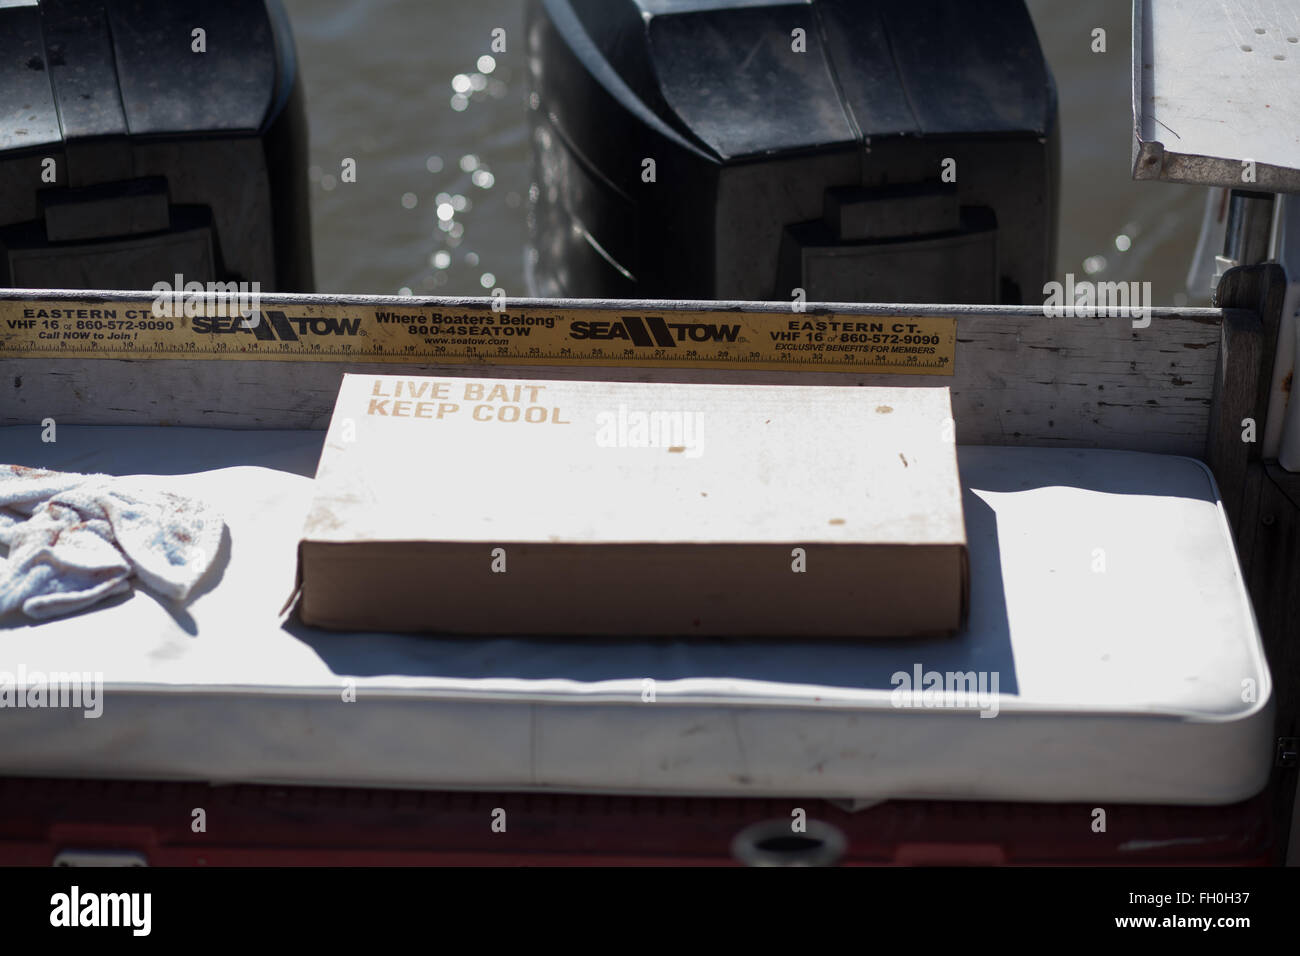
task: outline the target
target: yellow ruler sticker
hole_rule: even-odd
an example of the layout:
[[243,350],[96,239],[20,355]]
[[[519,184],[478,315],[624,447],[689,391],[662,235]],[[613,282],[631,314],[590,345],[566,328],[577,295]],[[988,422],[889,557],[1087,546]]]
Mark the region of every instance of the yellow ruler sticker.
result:
[[953,375],[957,321],[951,317],[802,312],[678,311],[629,302],[626,309],[537,306],[494,311],[489,305],[371,304],[289,301],[266,304],[246,318],[208,303],[199,315],[156,315],[152,300],[83,301],[28,299],[0,300],[0,357],[252,360],[549,366],[633,366],[754,370],[785,370]]

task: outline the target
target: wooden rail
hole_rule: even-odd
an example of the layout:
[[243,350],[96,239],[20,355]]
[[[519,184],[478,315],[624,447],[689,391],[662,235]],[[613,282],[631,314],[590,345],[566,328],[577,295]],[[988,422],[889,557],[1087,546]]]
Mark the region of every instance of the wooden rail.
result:
[[[241,428],[325,428],[343,372],[395,373],[402,367],[421,374],[685,382],[951,386],[958,442],[966,444],[1021,444],[1116,448],[1203,456],[1209,434],[1224,313],[1216,309],[1154,310],[1146,327],[1135,327],[1132,317],[1048,318],[1033,307],[811,305],[797,317],[788,303],[610,302],[571,300],[517,300],[511,306],[577,311],[612,308],[713,313],[723,320],[728,314],[782,311],[785,318],[813,318],[830,313],[851,316],[952,316],[958,320],[953,375],[878,374],[807,371],[660,368],[651,361],[599,369],[484,364],[444,366],[418,360],[402,366],[360,362],[200,360],[183,359],[27,358],[0,353],[0,424],[34,424],[48,418],[71,424],[162,424]],[[263,309],[303,306],[383,309],[424,303],[431,309],[490,308],[489,300],[263,295]],[[86,303],[131,299],[145,305],[152,300],[150,293],[30,293],[0,290],[0,302],[34,298]]]

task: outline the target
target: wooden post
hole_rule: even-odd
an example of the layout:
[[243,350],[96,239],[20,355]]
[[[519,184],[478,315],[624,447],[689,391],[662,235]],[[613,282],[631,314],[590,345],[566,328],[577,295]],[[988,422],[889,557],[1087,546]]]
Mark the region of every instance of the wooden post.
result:
[[1215,475],[1229,521],[1240,542],[1241,515],[1248,482],[1248,467],[1254,459],[1258,442],[1246,440],[1262,436],[1263,421],[1258,418],[1258,387],[1263,375],[1264,331],[1260,319],[1252,312],[1228,308],[1224,314],[1218,360],[1215,375],[1205,457]]
[[[1269,393],[1287,280],[1280,265],[1269,264],[1233,268],[1221,278],[1215,304],[1225,309],[1221,355],[1216,376],[1206,456],[1221,489],[1273,679],[1277,739],[1295,737],[1300,731],[1300,476],[1263,460],[1259,442],[1241,442],[1243,418],[1254,418],[1256,439],[1262,439],[1269,402]],[[1270,785],[1274,809],[1272,822],[1280,855],[1285,854],[1293,812],[1297,781],[1297,768],[1275,765]]]

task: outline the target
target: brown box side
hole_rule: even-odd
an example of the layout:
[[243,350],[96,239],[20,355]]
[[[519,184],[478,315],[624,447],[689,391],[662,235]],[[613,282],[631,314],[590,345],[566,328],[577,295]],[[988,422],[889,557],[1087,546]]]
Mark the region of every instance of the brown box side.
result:
[[[713,635],[789,637],[895,637],[951,635],[961,630],[968,607],[967,554],[963,545],[502,544],[422,542],[303,542],[300,549],[301,617],[305,624],[333,629],[472,634]],[[493,571],[493,548],[504,548],[505,572]],[[803,548],[805,571],[795,571],[794,548]]]

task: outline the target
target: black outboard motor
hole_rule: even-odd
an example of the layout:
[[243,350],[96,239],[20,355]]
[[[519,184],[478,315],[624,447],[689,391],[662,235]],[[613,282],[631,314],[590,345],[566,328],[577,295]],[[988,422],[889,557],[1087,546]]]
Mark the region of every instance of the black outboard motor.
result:
[[181,274],[186,282],[259,282],[262,291],[312,291],[313,280],[306,184],[306,126],[292,36],[280,0],[6,0],[0,4],[0,287],[150,289]]
[[788,300],[799,287],[811,301],[1002,303],[1036,301],[1054,266],[1057,168],[1056,91],[1022,0],[530,0],[528,26],[535,167],[529,258],[530,291],[539,295]]

